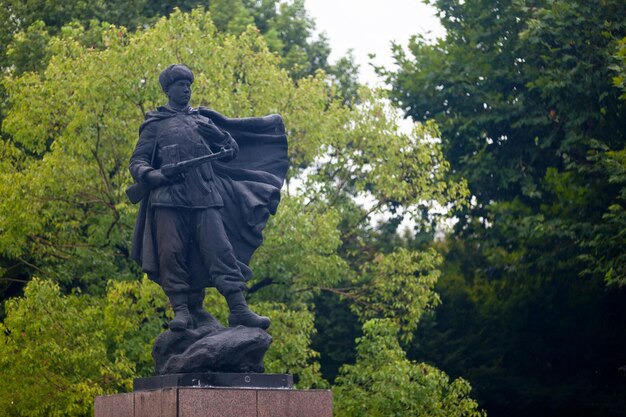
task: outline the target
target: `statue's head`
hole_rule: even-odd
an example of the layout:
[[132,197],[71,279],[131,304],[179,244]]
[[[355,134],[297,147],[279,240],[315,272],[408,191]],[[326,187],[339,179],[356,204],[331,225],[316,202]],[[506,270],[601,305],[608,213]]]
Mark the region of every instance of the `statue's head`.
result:
[[193,73],[187,66],[180,64],[172,64],[162,71],[159,77],[159,81],[163,90],[169,98],[169,102],[180,108],[187,106],[191,97],[191,85],[195,79]]

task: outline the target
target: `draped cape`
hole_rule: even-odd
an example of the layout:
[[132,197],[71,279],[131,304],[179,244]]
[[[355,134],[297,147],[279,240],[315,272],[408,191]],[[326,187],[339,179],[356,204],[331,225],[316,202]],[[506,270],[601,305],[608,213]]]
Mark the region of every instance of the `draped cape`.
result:
[[[252,278],[252,272],[248,266],[253,253],[261,244],[263,240],[262,232],[270,215],[275,214],[280,200],[280,191],[288,168],[287,139],[281,115],[274,114],[263,117],[239,118],[229,118],[211,109],[201,107],[196,111],[212,120],[217,127],[231,135],[240,147],[236,158],[228,162],[213,161],[214,178],[215,184],[225,204],[219,209],[228,236],[243,276],[246,281]],[[154,209],[149,205],[150,197],[145,197],[141,202],[133,236],[131,257],[153,281],[160,283],[157,250],[154,229]],[[190,273],[200,277],[208,286],[212,286],[212,279],[208,276],[199,256],[192,244],[187,259]],[[148,113],[140,131],[152,122],[174,116],[171,112],[157,110]]]

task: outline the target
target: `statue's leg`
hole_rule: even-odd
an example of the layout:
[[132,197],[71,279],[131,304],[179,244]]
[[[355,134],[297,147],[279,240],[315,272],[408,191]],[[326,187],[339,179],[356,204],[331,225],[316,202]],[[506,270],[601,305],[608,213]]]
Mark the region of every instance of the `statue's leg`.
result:
[[249,309],[244,296],[244,292],[246,288],[245,281],[237,263],[233,248],[227,237],[219,210],[211,208],[197,212],[196,223],[197,227],[196,240],[202,257],[217,289],[226,299],[231,313],[229,317],[229,325],[233,327],[239,325],[267,329],[270,324],[269,318],[257,315]]
[[189,223],[188,214],[185,210],[166,208],[155,208],[155,224],[159,265],[159,272],[163,289],[169,299],[175,314],[174,319],[170,321],[169,326],[171,330],[180,330],[192,327],[193,322],[188,309],[189,275],[186,259],[187,245],[189,238]]
[[242,325],[248,327],[256,327],[264,329],[268,329],[272,321],[267,317],[258,315],[249,309],[244,296],[243,291],[239,291],[231,293],[225,295],[230,311],[231,312],[228,319],[230,328],[238,325]]
[[204,310],[203,306],[203,302],[205,297],[205,289],[194,290],[192,289],[188,295],[188,303],[189,311],[193,319],[194,323],[194,327],[198,328],[207,325],[216,323],[216,320],[211,314]]
[[175,331],[193,328],[193,321],[188,308],[188,293],[169,293],[168,296],[173,309],[175,313],[175,317],[168,323],[169,329]]

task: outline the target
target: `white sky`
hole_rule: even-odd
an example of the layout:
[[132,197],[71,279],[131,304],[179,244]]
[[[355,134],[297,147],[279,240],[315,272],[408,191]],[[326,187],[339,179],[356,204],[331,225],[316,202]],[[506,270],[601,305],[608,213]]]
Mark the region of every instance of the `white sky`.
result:
[[337,58],[345,54],[348,49],[353,49],[356,62],[360,65],[360,81],[371,86],[381,85],[369,63],[368,53],[377,54],[374,63],[389,68],[394,64],[391,55],[391,42],[395,41],[403,45],[407,44],[411,35],[420,34],[431,38],[443,36],[444,31],[434,13],[434,8],[425,4],[420,0],[387,0],[383,1],[365,0],[306,0],[306,9],[315,20],[317,32],[326,32],[332,49],[330,61],[334,62]]

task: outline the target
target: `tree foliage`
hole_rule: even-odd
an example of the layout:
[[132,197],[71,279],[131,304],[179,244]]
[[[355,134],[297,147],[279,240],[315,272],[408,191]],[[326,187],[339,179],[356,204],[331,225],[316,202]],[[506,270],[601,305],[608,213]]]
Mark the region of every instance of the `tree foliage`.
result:
[[391,84],[393,101],[416,120],[435,120],[440,128],[444,155],[450,162],[452,175],[467,179],[473,203],[456,211],[459,221],[446,243],[441,245],[446,256],[440,286],[443,303],[436,316],[419,329],[417,338],[425,341],[410,348],[413,355],[447,365],[443,368],[453,374],[464,374],[476,388],[478,396],[492,415],[620,415],[623,411],[623,353],[626,342],[617,325],[624,316],[623,302],[626,265],[624,256],[626,221],[625,215],[624,148],[626,141],[626,102],[623,95],[624,79],[623,39],[626,34],[626,4],[622,1],[489,1],[431,0],[448,34],[434,43],[415,36],[407,50],[395,46],[398,70],[380,71]]
[[80,294],[62,295],[59,286],[51,280],[33,279],[25,289],[24,297],[7,301],[7,317],[0,326],[0,372],[3,382],[0,392],[0,405],[6,415],[39,416],[91,416],[94,396],[130,390],[134,375],[145,375],[151,364],[151,341],[164,324],[165,298],[158,287],[145,280],[141,283],[111,283],[106,298]]
[[[436,1],[435,5],[448,32],[447,37],[432,45],[416,38],[410,43],[410,55],[396,47],[396,57],[401,69],[386,75],[394,86],[392,95],[396,103],[417,120],[434,118],[440,126],[445,154],[455,171],[467,179],[477,205],[461,216],[461,231],[482,233],[483,227],[469,224],[482,217],[489,224],[508,229],[492,233],[519,236],[508,248],[519,261],[518,266],[570,258],[579,272],[602,272],[608,281],[618,284],[623,281],[624,264],[614,262],[622,258],[623,236],[613,233],[615,228],[604,227],[605,218],[613,216],[623,202],[619,155],[626,141],[625,104],[612,84],[614,59],[617,43],[626,33],[623,2],[616,1],[572,2],[498,2],[488,5],[484,2]],[[599,238],[605,245],[594,241]]]
[[[30,352],[37,348],[19,337],[22,315],[38,327],[38,315],[28,316],[27,309],[40,314],[47,296],[57,301],[49,320],[72,327],[69,341],[82,349],[82,336],[96,331],[94,346],[77,353],[54,333],[45,334],[68,353],[59,357],[50,375],[75,378],[61,368],[86,355],[107,354],[83,370],[84,390],[74,378],[66,383],[72,398],[57,400],[75,405],[77,415],[87,414],[92,395],[126,389],[132,376],[149,374],[148,349],[169,313],[159,288],[147,281],[137,282],[140,273],[129,259],[130,241],[137,208],[129,203],[123,191],[132,182],[126,166],[137,139],[137,130],[146,112],[165,101],[157,80],[159,72],[172,62],[183,62],[195,71],[192,105],[206,105],[235,118],[280,112],[288,130],[291,165],[281,207],[265,231],[266,242],[253,257],[252,267],[256,274],[248,294],[256,309],[275,320],[271,331],[275,341],[267,357],[267,371],[294,373],[300,387],[327,386],[320,372],[320,355],[311,346],[316,333],[316,301],[322,293],[342,297],[363,324],[374,318],[384,320],[395,330],[385,338],[397,351],[398,337],[408,341],[424,312],[435,304],[439,259],[434,252],[411,250],[385,251],[377,240],[379,233],[371,227],[373,217],[390,210],[419,218],[432,206],[455,204],[466,196],[465,183],[446,179],[448,165],[435,138],[438,134],[435,124],[418,125],[410,134],[400,132],[397,113],[377,93],[363,89],[361,105],[346,106],[322,71],[294,82],[263,36],[251,26],[236,34],[219,31],[209,13],[197,9],[190,13],[175,12],[152,27],[132,33],[121,27],[102,25],[103,48],[85,47],[82,41],[88,31],[79,25],[67,26],[47,43],[46,54],[51,58],[44,71],[10,75],[3,81],[9,98],[1,145],[0,184],[0,256],[23,268],[28,278],[36,275],[46,279],[29,284],[24,297],[8,303],[1,355],[4,374],[15,380],[27,364],[10,360],[20,352]],[[451,383],[448,405],[458,402],[458,409],[475,409],[465,384],[462,389]],[[210,310],[224,321],[227,312],[223,299],[213,290],[205,300]],[[100,378],[109,363],[124,365],[110,378]],[[29,415],[23,401],[12,409],[16,415]],[[439,372],[438,389],[447,391],[448,380]],[[79,304],[89,313],[83,321],[71,319],[81,311]],[[354,382],[346,378],[340,385],[347,394]],[[24,393],[44,403],[36,388]],[[434,387],[418,388],[424,396]],[[3,384],[1,398],[10,398]],[[401,389],[413,389],[411,383],[404,382]],[[3,270],[7,277],[14,269]]]
[[389,320],[372,319],[363,326],[364,334],[358,341],[356,365],[345,365],[337,379],[338,385],[334,390],[337,400],[335,407],[337,416],[360,416],[385,417],[420,416],[460,416],[477,417],[487,415],[478,410],[476,403],[468,399],[470,387],[466,381],[458,379],[451,382],[443,372],[429,365],[416,363],[407,359],[404,351],[398,343],[398,326]]
[[314,35],[315,24],[313,19],[307,14],[303,0],[286,1],[276,0],[169,0],[165,1],[143,0],[101,0],[89,2],[82,0],[73,1],[67,4],[53,0],[24,1],[20,0],[0,0],[0,6],[3,11],[0,18],[5,23],[0,30],[1,49],[0,54],[0,68],[9,68],[18,73],[44,70],[50,56],[46,51],[46,46],[51,36],[62,34],[67,25],[86,27],[86,31],[80,42],[85,46],[99,49],[106,46],[102,38],[108,24],[124,27],[131,31],[152,24],[161,17],[168,16],[177,9],[188,13],[195,8],[207,8],[210,12],[218,31],[238,35],[246,31],[247,25],[254,25],[263,35],[270,50],[279,54],[284,58],[280,65],[289,70],[292,77],[297,79],[310,75],[321,69],[332,75],[336,85],[347,100],[356,98],[356,80],[357,66],[351,62],[350,56],[341,58],[334,66],[327,61],[331,50],[326,35]]

